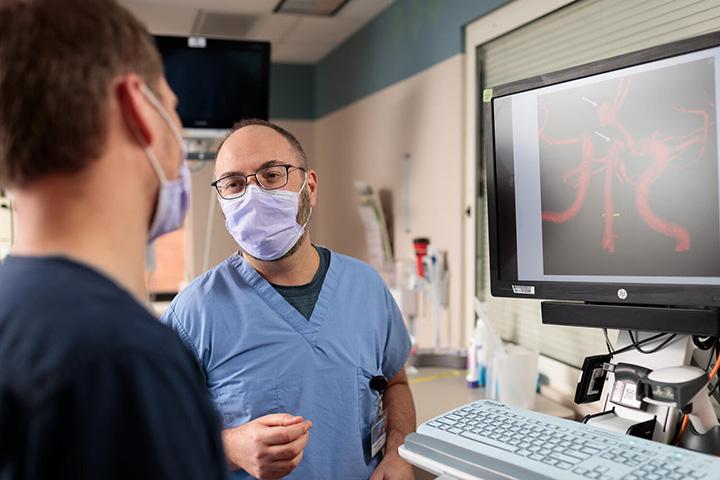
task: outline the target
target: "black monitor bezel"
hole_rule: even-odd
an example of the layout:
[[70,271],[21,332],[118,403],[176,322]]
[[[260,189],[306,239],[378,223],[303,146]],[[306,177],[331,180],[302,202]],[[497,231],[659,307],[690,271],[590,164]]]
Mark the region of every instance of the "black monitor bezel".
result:
[[[580,301],[609,304],[720,307],[720,286],[621,283],[561,282],[506,280],[500,279],[498,231],[500,227],[497,208],[497,197],[498,193],[495,158],[493,102],[500,97],[633,66],[720,46],[720,32],[711,33],[601,60],[586,64],[505,84],[492,88],[492,99],[483,102],[483,137],[486,168],[491,294],[496,297]],[[627,294],[626,298],[620,299],[622,288]],[[526,293],[515,293],[513,287],[525,287],[516,290]]]
[[[263,110],[253,117],[265,120],[269,119],[269,98],[271,61],[270,57],[271,49],[271,42],[263,41],[235,40],[206,37],[202,37],[205,43],[204,50],[224,50],[257,52],[262,55],[263,61],[259,94],[264,99]],[[229,129],[242,118],[231,119],[221,118],[192,118],[182,117],[181,120],[184,128],[196,129],[200,128],[215,129]],[[161,54],[164,47],[171,48],[193,50],[197,49],[188,45],[189,38],[198,38],[190,36],[154,35],[156,45]]]

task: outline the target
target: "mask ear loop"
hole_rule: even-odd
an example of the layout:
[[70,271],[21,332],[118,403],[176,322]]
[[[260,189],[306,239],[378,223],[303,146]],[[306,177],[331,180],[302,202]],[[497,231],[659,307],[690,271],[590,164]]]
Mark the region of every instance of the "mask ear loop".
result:
[[167,178],[164,172],[160,166],[159,161],[153,150],[146,146],[142,147],[150,161],[150,163],[158,178],[162,186],[166,185],[168,183]]
[[[185,144],[182,136],[173,122],[165,109],[154,94],[147,85],[143,83],[141,86],[141,91],[146,98],[153,106],[161,117],[169,127],[176,140],[181,151],[182,161],[184,162],[186,157]],[[161,167],[156,155],[147,147],[143,147],[146,151],[151,159],[151,163],[162,185],[168,183],[167,177]]]
[[[132,133],[138,143],[146,155],[153,170],[160,182],[161,186],[167,184],[167,178],[161,167],[158,159],[153,150],[147,145],[145,145],[138,128],[133,124],[131,128]],[[157,109],[156,101],[157,102],[149,88],[142,84],[141,87],[141,91],[147,100]]]
[[174,124],[163,106],[152,91],[151,91],[144,82],[141,86],[141,90],[144,95],[153,105],[171,130],[175,136],[178,143],[181,147],[183,144],[183,137]]
[[313,209],[314,208],[310,207],[310,213],[309,213],[307,221],[302,225],[303,230],[305,231],[308,224],[312,217]]
[[307,172],[304,170],[303,169],[304,175],[304,180],[303,184],[301,188],[298,192],[298,195],[300,195],[307,185]]
[[[311,205],[307,221],[302,225],[302,229],[305,231],[307,226],[309,222],[312,217],[313,209]],[[307,184],[307,171],[304,171],[305,175],[305,177],[304,182],[302,187],[298,193],[298,197],[301,195],[302,191],[306,188]]]

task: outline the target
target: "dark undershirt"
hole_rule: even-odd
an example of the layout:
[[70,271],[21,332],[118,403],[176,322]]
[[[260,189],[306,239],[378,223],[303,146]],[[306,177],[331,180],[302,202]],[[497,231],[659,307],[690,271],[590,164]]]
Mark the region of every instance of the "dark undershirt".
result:
[[283,286],[271,284],[279,294],[309,321],[318,299],[330,264],[331,254],[329,250],[323,247],[314,246],[319,255],[320,262],[319,267],[312,281],[308,284],[297,286]]

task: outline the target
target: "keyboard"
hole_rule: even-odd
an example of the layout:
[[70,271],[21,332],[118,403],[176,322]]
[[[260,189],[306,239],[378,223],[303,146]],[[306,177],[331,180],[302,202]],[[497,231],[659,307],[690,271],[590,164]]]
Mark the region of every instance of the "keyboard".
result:
[[400,450],[401,456],[411,463],[436,474],[459,479],[554,479],[683,480],[720,479],[720,458],[715,457],[651,441],[604,430],[580,423],[505,405],[494,400],[481,400],[461,407],[433,419],[421,425],[416,433],[408,436]]

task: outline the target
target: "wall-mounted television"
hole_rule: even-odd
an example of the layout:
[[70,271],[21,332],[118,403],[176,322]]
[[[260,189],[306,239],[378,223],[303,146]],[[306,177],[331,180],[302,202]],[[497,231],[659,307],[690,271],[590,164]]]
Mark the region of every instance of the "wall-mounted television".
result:
[[270,44],[266,42],[230,40],[196,37],[155,36],[155,41],[162,56],[167,81],[179,99],[178,111],[185,129],[227,129],[240,120],[250,118],[268,119],[269,98]]

